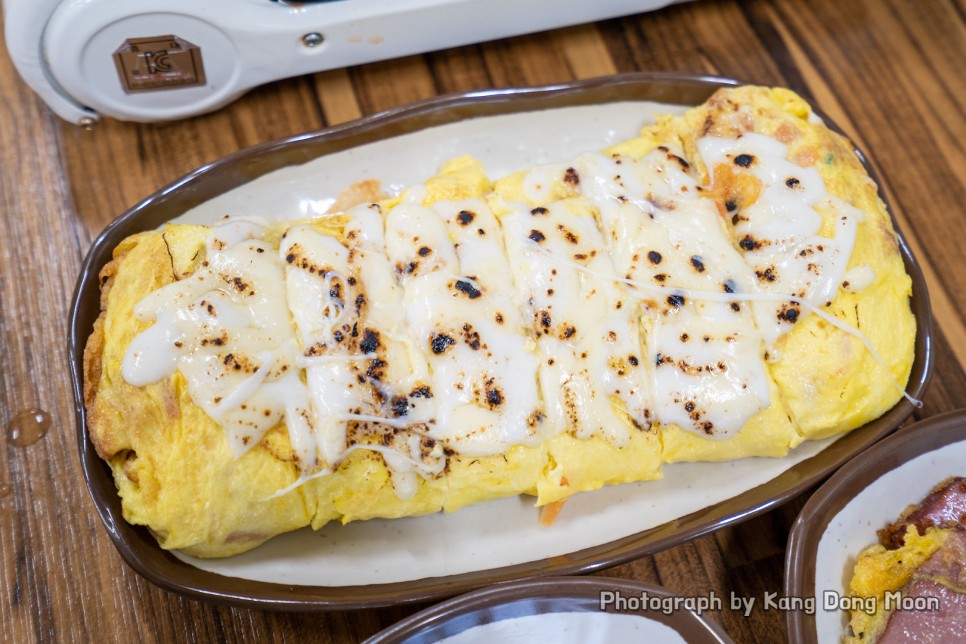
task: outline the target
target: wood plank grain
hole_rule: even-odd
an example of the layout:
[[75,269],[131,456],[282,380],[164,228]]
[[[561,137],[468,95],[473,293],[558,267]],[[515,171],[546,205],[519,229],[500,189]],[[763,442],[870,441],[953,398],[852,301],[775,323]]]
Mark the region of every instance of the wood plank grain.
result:
[[410,56],[405,58],[375,63],[370,65],[352,68],[350,72],[360,108],[364,114],[370,114],[437,95],[433,79],[424,56]]
[[[5,110],[0,129],[0,281],[0,417],[4,462],[12,492],[0,498],[0,632],[16,641],[48,641],[67,630],[73,619],[69,611],[80,608],[72,572],[88,569],[88,552],[70,545],[90,542],[95,527],[78,477],[72,450],[72,408],[66,369],[65,312],[82,251],[89,241],[72,219],[65,176],[57,144],[55,119],[18,79],[7,56],[0,56],[0,88]],[[31,408],[44,409],[51,417],[51,429],[41,442],[18,448],[8,441],[6,428],[13,415]],[[74,520],[60,524],[65,509],[84,508]]]
[[657,12],[605,23],[603,37],[619,70],[628,71],[635,69],[698,72],[736,78],[749,82],[774,84],[782,81],[771,53],[752,28],[739,3],[730,2],[712,3],[688,3],[672,6]]
[[545,32],[531,36],[514,38],[480,45],[484,62],[495,87],[518,87],[553,84],[574,79],[564,52],[559,49],[549,34]]
[[314,80],[317,96],[324,115],[326,125],[335,125],[357,119],[362,116],[362,110],[357,101],[348,71],[344,69],[338,69],[314,75]]
[[480,46],[473,45],[469,46],[434,52],[427,55],[426,59],[438,89],[442,93],[460,93],[491,88],[494,84],[482,57]]
[[617,69],[602,37],[595,25],[583,25],[552,32],[552,36],[556,47],[563,52],[574,78],[581,79],[597,77],[616,73]]

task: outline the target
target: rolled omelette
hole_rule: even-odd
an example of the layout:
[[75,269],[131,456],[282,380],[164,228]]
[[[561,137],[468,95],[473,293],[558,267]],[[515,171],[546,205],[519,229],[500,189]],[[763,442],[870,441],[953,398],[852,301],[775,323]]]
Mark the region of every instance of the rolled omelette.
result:
[[283,222],[228,217],[212,226],[170,225],[122,241],[101,273],[101,312],[85,351],[85,395],[90,438],[114,474],[126,521],[148,527],[163,547],[202,557],[229,556],[255,547],[275,535],[309,525],[454,511],[471,503],[520,494],[535,495],[537,506],[558,505],[572,494],[618,483],[660,478],[663,463],[782,456],[802,442],[851,430],[881,415],[900,399],[912,365],[915,323],[909,304],[911,290],[890,218],[850,143],[824,126],[802,99],[785,89],[745,87],[720,90],[703,105],[645,128],[639,137],[600,152],[490,180],[471,157],[453,159],[427,180],[398,195],[311,220]]

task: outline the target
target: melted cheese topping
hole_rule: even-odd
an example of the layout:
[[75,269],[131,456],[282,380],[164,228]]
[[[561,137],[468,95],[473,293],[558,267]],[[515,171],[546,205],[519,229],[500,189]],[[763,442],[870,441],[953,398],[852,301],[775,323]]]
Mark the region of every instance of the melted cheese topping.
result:
[[[663,145],[640,159],[586,154],[572,164],[537,168],[523,175],[523,195],[541,206],[501,202],[499,220],[485,200],[443,201],[427,206],[422,185],[407,190],[387,214],[374,205],[358,206],[343,215],[344,227],[338,238],[305,223],[288,228],[276,252],[264,241],[265,223],[247,219],[227,220],[212,229],[205,260],[196,272],[147,296],[136,308],[138,319],[152,324],[132,341],[122,365],[124,379],[141,387],[181,371],[193,401],[225,428],[237,457],[279,422],[285,422],[302,474],[297,484],[332,471],[353,450],[380,452],[390,469],[397,494],[404,498],[416,492],[417,476],[434,477],[445,470],[447,452],[481,457],[503,453],[516,444],[535,444],[564,431],[582,439],[600,435],[616,446],[626,445],[632,431],[646,431],[654,420],[716,439],[731,436],[771,402],[763,355],[801,316],[831,300],[839,287],[860,290],[876,279],[867,265],[845,272],[861,213],[827,193],[818,172],[789,163],[785,146],[769,137],[747,134],[737,139],[702,138],[698,147],[709,169],[729,163],[735,173],[749,173],[761,187],[757,200],[743,207],[730,227],[679,151]],[[834,237],[821,236],[823,214],[834,214]],[[565,184],[570,198],[551,202]]]
[[[787,160],[787,146],[773,138],[753,132],[734,139],[707,136],[698,140],[698,148],[703,160],[714,174],[722,165],[737,174],[750,174],[761,186],[759,197],[752,204],[733,214],[733,236],[755,274],[758,292],[792,295],[818,308],[831,303],[843,279],[855,240],[858,223],[864,219],[863,213],[842,200],[829,195],[817,170],[798,166]],[[755,303],[756,317],[767,343],[771,346],[798,321],[809,313],[798,302],[790,300],[778,303]],[[834,238],[819,235],[824,220],[820,211],[832,213],[835,224]]]
[[[320,454],[331,467],[354,449],[380,451],[391,463],[400,487],[407,494],[415,491],[415,472],[430,475],[440,472],[446,464],[435,442],[421,440],[430,433],[426,424],[435,422],[436,410],[432,404],[433,390],[425,384],[426,369],[422,360],[411,354],[407,343],[395,340],[403,321],[400,315],[401,292],[392,279],[389,263],[385,256],[368,249],[383,242],[380,215],[367,207],[352,212],[346,230],[349,247],[307,225],[288,229],[279,250],[285,264],[288,294],[303,349],[302,357],[312,408],[311,419],[318,437]],[[387,431],[392,433],[390,440],[382,440]]]
[[227,430],[229,443],[236,458],[259,442],[267,430],[285,419],[295,449],[310,462],[315,462],[310,430],[303,424],[307,409],[307,396],[296,365],[296,343],[284,289],[278,288],[283,278],[281,265],[275,260],[273,251],[265,242],[249,238],[263,229],[251,222],[233,222],[213,228],[208,244],[207,258],[193,275],[148,294],[134,309],[138,320],[155,323],[133,340],[122,363],[122,375],[129,383],[141,387],[171,375],[178,369],[184,376],[191,399]]
[[676,424],[710,437],[727,437],[739,431],[751,416],[770,404],[769,390],[762,360],[762,341],[749,310],[738,302],[703,301],[690,296],[694,292],[743,293],[752,287],[751,271],[726,236],[713,201],[701,195],[701,189],[688,172],[689,166],[678,153],[664,146],[637,160],[588,155],[577,161],[581,192],[597,207],[618,274],[639,284],[634,295],[643,302],[645,322],[651,325],[646,356],[647,364],[655,366],[652,381],[656,417],[662,424]]
[[478,455],[501,453],[518,443],[535,442],[541,412],[536,383],[536,358],[529,352],[518,311],[508,302],[509,278],[498,263],[503,257],[498,225],[488,206],[482,201],[466,204],[438,203],[434,208],[404,203],[390,211],[386,223],[386,252],[394,264],[404,291],[402,301],[410,334],[428,359],[435,393],[436,413],[433,438],[445,440],[463,454]]

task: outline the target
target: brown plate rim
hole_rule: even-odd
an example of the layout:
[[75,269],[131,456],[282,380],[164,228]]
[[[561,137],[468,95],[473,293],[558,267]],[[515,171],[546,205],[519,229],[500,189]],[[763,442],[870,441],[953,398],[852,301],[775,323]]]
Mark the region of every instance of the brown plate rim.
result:
[[[960,409],[927,418],[902,429],[864,452],[861,457],[853,459],[839,470],[810,497],[792,526],[786,552],[784,592],[786,596],[814,597],[817,549],[825,530],[847,503],[882,476],[918,456],[966,439],[966,409]],[[785,615],[790,641],[812,644],[818,643],[815,616],[804,611],[790,611]],[[903,508],[896,507],[897,516]]]
[[[897,429],[915,408],[903,399],[879,418],[844,436],[818,454],[795,465],[770,481],[729,499],[651,529],[615,541],[563,555],[516,565],[449,576],[383,584],[333,587],[287,585],[234,578],[196,569],[160,548],[146,528],[125,523],[109,467],[100,460],[88,437],[84,402],[83,351],[99,310],[98,272],[109,261],[113,247],[127,235],[154,228],[194,206],[272,170],[373,141],[437,125],[475,117],[623,100],[648,100],[684,104],[700,104],[718,88],[742,84],[736,80],[696,74],[636,72],[542,87],[498,89],[437,97],[315,132],[261,144],[233,153],[188,174],[141,201],[105,228],[93,243],[83,263],[69,311],[69,362],[75,405],[77,440],[83,474],[96,508],[112,540],[125,561],[142,576],[162,588],[193,598],[230,605],[282,610],[316,611],[370,608],[440,599],[502,581],[535,576],[583,574],[625,563],[763,513],[787,501],[820,482],[856,454]],[[914,286],[910,303],[917,322],[916,354],[908,386],[909,393],[920,400],[933,370],[932,327],[928,294],[921,270],[892,215],[904,264]],[[815,111],[832,129],[841,132],[817,107]],[[875,180],[874,171],[857,148],[865,168]]]
[[733,644],[732,640],[719,624],[686,607],[667,612],[653,609],[619,610],[614,606],[600,607],[601,593],[607,591],[617,592],[626,598],[640,598],[645,593],[650,598],[682,600],[682,596],[662,586],[622,578],[561,576],[519,580],[501,583],[453,598],[412,615],[368,638],[363,644],[429,644],[458,634],[475,626],[512,618],[540,614],[574,612],[596,612],[642,616],[670,627],[691,644]]

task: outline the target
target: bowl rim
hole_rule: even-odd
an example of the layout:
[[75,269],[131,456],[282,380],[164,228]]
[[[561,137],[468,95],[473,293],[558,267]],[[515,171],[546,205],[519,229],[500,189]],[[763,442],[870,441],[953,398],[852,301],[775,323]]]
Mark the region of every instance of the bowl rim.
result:
[[[641,598],[643,593],[661,599],[684,599],[681,595],[663,586],[641,581],[602,576],[585,577],[573,576],[532,578],[503,582],[452,598],[418,612],[386,628],[365,640],[364,644],[421,644],[452,636],[471,627],[515,617],[552,613],[589,612],[593,601],[597,601],[596,613],[640,615],[670,627],[692,644],[733,644],[732,640],[720,624],[703,616],[700,611],[686,606],[667,614],[653,609],[620,610],[612,606],[600,607],[601,592],[612,591],[626,597]],[[458,618],[465,623],[453,625]],[[474,624],[464,624],[469,620],[476,620]]]
[[[792,526],[786,551],[784,592],[786,596],[815,597],[816,558],[819,545],[827,527],[852,499],[887,473],[923,454],[966,440],[966,409],[958,409],[918,421],[889,436],[862,453],[862,457],[853,459],[835,473],[810,497]],[[793,609],[785,614],[790,641],[814,644],[818,642],[815,615]],[[902,512],[903,507],[896,507],[895,516]]]
[[[719,88],[746,84],[733,79],[686,73],[635,72],[545,86],[495,89],[440,96],[377,113],[359,120],[242,149],[203,166],[170,183],[126,211],[99,234],[86,255],[71,302],[68,335],[70,368],[75,407],[77,442],[84,478],[98,513],[116,548],[129,566],[157,586],[196,599],[231,605],[281,610],[313,611],[359,609],[439,599],[500,581],[535,576],[580,574],[605,569],[667,548],[768,511],[811,488],[859,452],[896,429],[915,410],[912,404],[903,399],[879,418],[846,434],[816,455],[798,463],[770,481],[731,498],[665,524],[611,542],[559,556],[510,566],[442,577],[374,585],[344,586],[295,586],[233,578],[197,569],[161,549],[145,527],[129,525],[123,518],[119,498],[107,464],[101,461],[88,437],[84,399],[83,351],[99,310],[98,272],[109,260],[115,244],[130,234],[155,228],[189,208],[270,171],[365,143],[472,117],[623,100],[651,100],[671,102],[672,95],[705,96],[692,102],[698,104]],[[910,301],[917,323],[916,354],[906,391],[920,400],[933,370],[932,327],[926,283],[880,186],[879,195],[888,208],[907,273],[912,277],[913,295]],[[882,184],[860,150],[854,150],[877,186]],[[843,132],[815,106],[813,110],[834,132]],[[258,163],[265,157],[287,161],[274,167]]]

